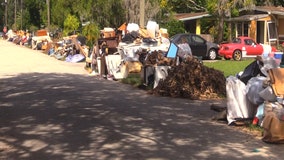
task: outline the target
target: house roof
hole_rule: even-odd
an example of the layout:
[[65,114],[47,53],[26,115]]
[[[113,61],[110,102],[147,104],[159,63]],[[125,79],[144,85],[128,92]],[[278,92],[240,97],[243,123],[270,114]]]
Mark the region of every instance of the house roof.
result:
[[227,19],[226,21],[248,21],[261,19],[267,17],[271,14],[278,15],[283,15],[284,17],[284,9],[283,7],[267,6],[256,6],[250,9],[246,8],[240,9],[240,11],[244,11],[251,10],[260,12],[257,14],[249,14],[236,17]]
[[269,14],[284,15],[284,8],[282,7],[267,6],[257,6],[256,5],[255,10],[260,11],[267,12]]
[[[264,12],[268,14],[283,15],[284,15],[284,8],[279,6],[278,7],[272,6],[256,6],[251,9],[252,10]],[[244,9],[240,9],[240,11],[250,10],[247,8],[242,8]]]
[[[255,6],[255,7],[251,9],[254,10],[264,12],[263,14],[245,15],[233,18],[228,19],[228,21],[248,21],[255,20],[267,17],[269,14],[282,15],[284,16],[284,7],[266,6]],[[201,12],[197,13],[179,13],[175,15],[175,17],[177,20],[184,21],[198,19],[211,16],[209,13],[205,12]],[[246,8],[244,8],[239,11],[249,10]]]
[[191,20],[198,19],[205,17],[209,17],[211,15],[206,12],[201,12],[199,13],[180,13],[175,15],[175,18],[181,21]]
[[245,15],[233,18],[230,18],[226,20],[228,21],[249,21],[256,20],[270,16],[267,14],[258,14],[256,15]]

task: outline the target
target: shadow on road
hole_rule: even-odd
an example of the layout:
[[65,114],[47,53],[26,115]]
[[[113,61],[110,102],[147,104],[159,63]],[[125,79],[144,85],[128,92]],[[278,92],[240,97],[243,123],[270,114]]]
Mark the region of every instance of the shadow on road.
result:
[[68,74],[45,74],[35,73],[33,74],[23,74],[16,77],[1,79],[0,84],[0,128],[0,145],[0,159],[58,160],[66,159],[71,160],[89,159],[104,160],[108,159],[125,160],[153,159],[166,160],[211,159],[268,159],[265,155],[266,151],[259,153],[254,152],[251,146],[262,147],[262,143],[251,141],[252,137],[235,131],[223,124],[210,122],[210,118],[213,114],[209,108],[209,101],[192,101],[184,99],[178,99],[163,97],[155,97],[135,88],[116,82],[104,80],[97,80],[91,77]]

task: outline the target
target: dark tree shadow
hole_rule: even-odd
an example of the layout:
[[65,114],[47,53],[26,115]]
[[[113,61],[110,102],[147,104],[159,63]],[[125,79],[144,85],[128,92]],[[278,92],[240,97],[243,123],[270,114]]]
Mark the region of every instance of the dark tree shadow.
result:
[[[117,82],[104,80],[97,80],[92,77],[68,74],[45,74],[35,73],[33,74],[23,74],[16,77],[1,79],[0,84],[0,147],[0,159],[57,160],[71,160],[90,159],[103,160],[107,159],[124,160],[154,159],[169,160],[210,159],[270,159],[277,159],[277,157],[266,157],[271,152],[261,140],[256,140],[252,137],[232,129],[228,125],[209,121],[214,112],[209,110],[211,101],[194,101],[163,97],[157,97],[148,94],[144,91]],[[259,148],[259,152],[255,152],[254,148]]]

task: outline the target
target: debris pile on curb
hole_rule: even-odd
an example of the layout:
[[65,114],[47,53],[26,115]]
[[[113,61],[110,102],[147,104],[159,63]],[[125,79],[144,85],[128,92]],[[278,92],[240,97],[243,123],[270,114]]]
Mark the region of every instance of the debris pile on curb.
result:
[[226,79],[221,71],[216,70],[212,68],[205,66],[199,62],[196,58],[189,57],[184,61],[180,65],[174,66],[168,70],[168,75],[165,79],[160,81],[157,87],[153,89],[153,94],[157,95],[175,97],[187,98],[195,100],[196,99],[210,99],[214,98],[225,97],[226,93],[226,86],[223,84],[226,84]]

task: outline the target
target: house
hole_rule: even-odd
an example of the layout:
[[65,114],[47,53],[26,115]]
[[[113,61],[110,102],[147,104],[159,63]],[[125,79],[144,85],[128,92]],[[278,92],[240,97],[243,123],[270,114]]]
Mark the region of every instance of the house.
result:
[[248,36],[254,39],[256,42],[264,44],[276,45],[281,44],[284,42],[284,8],[282,7],[266,6],[255,6],[255,7],[248,9],[248,8],[240,10],[240,14],[238,17],[230,18],[226,22],[231,22],[233,27],[235,30],[233,37],[243,36]]
[[187,31],[191,33],[201,34],[200,19],[202,18],[212,16],[209,13],[205,12],[201,12],[199,13],[179,13],[175,15],[175,17],[176,19],[184,22],[186,30]]
[[185,30],[190,33],[194,33],[199,35],[206,39],[208,41],[213,42],[214,40],[214,38],[208,33],[204,34],[204,32],[202,35],[201,27],[201,23],[200,23],[202,19],[207,18],[212,16],[209,13],[205,12],[200,12],[198,13],[179,13],[175,14],[175,18],[180,21],[184,21],[183,22],[185,26]]

